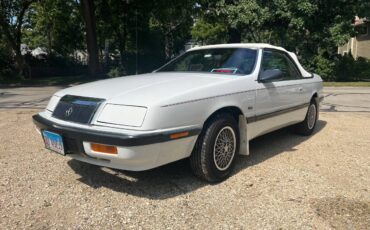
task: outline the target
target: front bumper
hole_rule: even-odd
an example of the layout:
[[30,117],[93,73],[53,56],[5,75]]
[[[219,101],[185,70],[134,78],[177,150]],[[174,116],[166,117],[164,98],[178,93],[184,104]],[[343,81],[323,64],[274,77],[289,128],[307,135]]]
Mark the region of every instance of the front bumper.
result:
[[[85,129],[61,125],[51,121],[37,114],[33,116],[33,121],[39,130],[46,130],[60,134],[63,138],[66,153],[72,158],[89,163],[114,168],[136,171],[144,170],[160,166],[189,156],[195,143],[197,137],[201,131],[201,128],[183,129],[179,129],[168,131],[134,135],[130,135],[123,133],[118,133]],[[90,143],[97,143],[117,146],[118,150],[118,154],[114,155],[95,152],[90,149]],[[190,133],[185,137],[179,138],[174,140],[169,136],[182,132]]]

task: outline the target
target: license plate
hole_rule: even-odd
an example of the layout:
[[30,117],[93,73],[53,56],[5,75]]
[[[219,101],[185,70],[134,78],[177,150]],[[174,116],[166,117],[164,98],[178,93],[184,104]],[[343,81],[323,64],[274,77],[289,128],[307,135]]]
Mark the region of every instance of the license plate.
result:
[[58,153],[62,155],[65,155],[64,147],[63,142],[62,136],[58,134],[48,131],[43,131],[42,134],[43,134],[43,138],[45,143],[45,147],[48,149]]

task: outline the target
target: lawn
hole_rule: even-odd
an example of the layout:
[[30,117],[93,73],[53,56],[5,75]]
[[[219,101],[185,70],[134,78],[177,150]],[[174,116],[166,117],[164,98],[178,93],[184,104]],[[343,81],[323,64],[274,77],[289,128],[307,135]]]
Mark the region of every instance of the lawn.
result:
[[324,86],[329,87],[370,87],[370,82],[324,82]]
[[48,86],[65,85],[65,86],[73,84],[80,84],[85,83],[96,80],[98,79],[92,79],[82,75],[79,76],[64,76],[39,78],[25,79],[21,79],[17,78],[13,79],[8,79],[0,81],[0,86]]

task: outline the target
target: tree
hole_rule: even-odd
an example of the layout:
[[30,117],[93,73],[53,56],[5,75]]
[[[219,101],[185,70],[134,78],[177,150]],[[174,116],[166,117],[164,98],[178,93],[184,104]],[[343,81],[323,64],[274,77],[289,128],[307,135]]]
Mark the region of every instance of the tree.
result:
[[160,66],[164,60],[172,57],[182,49],[187,40],[191,38],[190,33],[191,26],[193,21],[192,16],[192,11],[193,1],[179,0],[181,1],[172,2],[161,0],[157,1],[145,0],[132,0],[128,1],[120,0],[95,0],[97,8],[96,12],[97,20],[98,43],[102,50],[106,39],[109,41],[109,50],[115,57],[118,50],[119,62],[119,70],[123,73],[135,73],[139,68],[143,71],[149,71],[156,67]]
[[96,26],[95,9],[94,0],[81,0],[81,11],[85,22],[86,30],[86,39],[88,55],[88,61],[89,75],[92,77],[97,77],[101,70],[100,67],[98,47],[97,45]]
[[173,57],[175,49],[174,48],[177,39],[181,39],[184,44],[186,37],[190,37],[190,29],[193,23],[192,12],[195,2],[187,0],[167,1],[155,1],[155,7],[152,13],[151,22],[151,26],[159,29],[162,33],[164,37],[164,42],[165,56],[167,60]]
[[224,43],[228,40],[225,39],[225,34],[227,34],[227,27],[225,24],[217,22],[213,23],[210,23],[201,18],[195,22],[195,24],[192,29],[191,33],[193,38],[194,38],[202,44],[211,44]]
[[0,5],[0,30],[4,35],[7,42],[12,49],[14,53],[15,63],[15,67],[19,75],[22,75],[26,77],[30,77],[31,75],[29,68],[21,52],[22,33],[22,29],[24,25],[24,18],[27,11],[30,7],[32,3],[36,2],[36,0],[22,0],[18,1],[8,0],[1,0]]
[[129,7],[130,2],[121,0],[100,0],[96,2],[98,6],[97,9],[98,27],[98,31],[100,38],[100,42],[102,45],[105,44],[105,40],[108,40],[113,43],[112,48],[118,49],[119,55],[120,65],[120,69],[126,71],[127,69],[127,52],[128,32],[130,17],[133,13],[133,7]]
[[203,10],[203,14],[198,15],[197,23],[192,32],[195,39],[199,41],[211,41],[215,37],[221,37],[226,34],[222,31],[216,31],[216,33],[224,33],[217,36],[214,31],[215,26],[227,28],[228,34],[226,39],[230,42],[265,42],[281,46],[297,53],[301,59],[302,63],[309,69],[313,71],[318,69],[327,79],[333,73],[333,69],[335,65],[334,60],[337,50],[337,46],[347,41],[355,32],[353,26],[351,25],[355,15],[366,16],[365,14],[369,12],[369,1],[363,0],[346,0],[328,1],[306,0],[297,1],[291,0],[218,0],[216,1],[204,0],[198,2]]
[[[201,38],[198,35],[202,37],[201,39],[218,43],[220,42],[239,43],[243,41],[257,41],[262,39],[260,35],[262,25],[266,20],[268,13],[264,7],[259,4],[256,0],[223,0],[213,1],[205,0],[199,2],[199,6],[204,13],[199,15],[196,22],[195,27],[193,27],[192,34],[196,36],[194,37],[197,41]],[[209,32],[205,32],[205,28],[209,28]],[[220,33],[218,36],[214,33],[218,31]],[[204,30],[202,31],[196,31],[199,29]],[[204,37],[208,35],[208,38]]]
[[23,42],[32,48],[41,47],[46,47],[49,53],[55,53],[64,56],[72,55],[74,51],[84,49],[84,23],[78,7],[74,0],[44,0],[38,2],[30,7],[30,9],[26,15],[25,24],[23,31]]

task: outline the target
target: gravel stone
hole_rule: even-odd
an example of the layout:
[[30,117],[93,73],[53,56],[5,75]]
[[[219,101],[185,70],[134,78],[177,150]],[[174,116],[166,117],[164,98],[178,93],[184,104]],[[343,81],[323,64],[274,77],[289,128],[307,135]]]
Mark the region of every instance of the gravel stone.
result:
[[209,229],[370,229],[370,113],[322,112],[315,135],[308,137],[297,136],[285,129],[258,138],[251,143],[251,155],[247,157],[240,156],[233,174],[229,179],[221,183],[211,185],[199,180],[192,175],[187,159],[155,169],[143,172],[129,172],[104,168],[79,162],[44,149],[41,138],[34,128],[31,117],[38,110],[24,109],[0,109],[0,229]]

